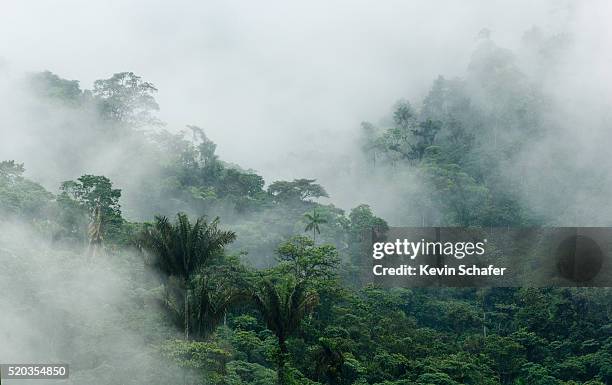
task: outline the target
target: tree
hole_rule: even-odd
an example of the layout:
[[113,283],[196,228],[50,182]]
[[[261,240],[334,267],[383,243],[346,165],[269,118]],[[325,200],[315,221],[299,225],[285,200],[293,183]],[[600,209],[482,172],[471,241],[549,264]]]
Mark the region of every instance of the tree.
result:
[[481,184],[458,165],[445,163],[440,154],[439,148],[434,146],[427,149],[421,170],[422,176],[428,186],[432,190],[431,197],[435,207],[442,208],[441,212],[445,215],[444,222],[465,226],[478,224],[482,219],[481,215],[487,206],[487,201],[489,197],[489,191],[485,185]]
[[151,257],[149,261],[152,266],[169,277],[173,277],[179,280],[183,294],[185,340],[189,339],[189,295],[191,280],[201,268],[223,252],[225,246],[234,241],[236,237],[234,232],[219,229],[219,217],[208,223],[204,217],[198,218],[195,223],[191,223],[185,213],[179,213],[173,225],[165,216],[157,216],[153,225],[144,231],[141,235],[140,245]]
[[12,161],[0,161],[0,212],[4,215],[18,215],[26,218],[35,219],[40,219],[44,218],[53,201],[53,195],[47,191],[42,186],[23,177],[23,174],[25,170],[23,165]]
[[120,217],[121,215],[119,200],[121,196],[121,189],[113,189],[111,181],[106,176],[84,175],[73,181],[67,181],[62,183],[60,187],[61,195],[76,201],[91,212],[99,205],[103,208],[105,216],[110,217]]
[[279,350],[278,363],[278,372],[279,384],[288,384],[288,371],[286,367],[288,352],[286,344],[287,338],[298,331],[304,318],[313,311],[319,300],[318,291],[330,286],[330,282],[336,277],[336,269],[339,261],[336,249],[331,245],[315,246],[313,241],[303,236],[296,236],[281,244],[278,249],[279,265],[261,275],[259,279],[253,284],[252,295],[253,302],[263,318],[267,326],[277,337]]
[[98,98],[100,111],[101,115],[105,118],[118,123],[136,126],[140,126],[148,124],[159,124],[159,121],[153,117],[152,112],[159,110],[159,106],[155,100],[153,94],[157,92],[157,88],[151,83],[144,81],[132,72],[123,72],[114,74],[110,79],[95,80],[94,84],[93,95]]
[[484,352],[492,361],[491,367],[498,375],[501,383],[508,383],[516,377],[525,361],[525,349],[523,346],[509,338],[497,335],[490,335],[484,342]]
[[223,179],[219,181],[217,188],[220,196],[232,195],[235,197],[248,197],[253,198],[259,193],[263,192],[264,181],[262,177],[253,173],[246,173],[235,169],[229,168],[224,170],[221,177]]
[[434,144],[435,137],[441,128],[441,123],[438,121],[433,121],[428,119],[428,120],[419,123],[416,128],[412,129],[411,132],[416,140],[410,144],[409,158],[411,159],[422,160],[427,149]]
[[218,161],[218,157],[215,153],[217,145],[213,141],[208,138],[203,129],[197,126],[193,125],[186,125],[192,131],[193,139],[194,143],[198,143],[197,147],[199,152],[200,158],[204,163],[204,167],[207,167]]
[[289,371],[287,367],[288,352],[286,344],[288,338],[299,330],[302,320],[311,313],[319,302],[318,290],[331,286],[336,276],[336,269],[339,262],[337,250],[332,245],[314,246],[314,241],[304,236],[296,236],[281,244],[277,250],[279,263],[276,267],[261,274],[252,285],[252,296],[253,302],[263,318],[268,328],[277,337],[279,352],[277,359],[279,384],[288,384]]
[[349,230],[352,242],[361,242],[364,231],[370,231],[375,228],[382,232],[387,231],[389,227],[386,221],[383,219],[374,215],[369,205],[365,204],[361,204],[352,209],[349,214]]
[[521,373],[520,377],[515,381],[519,384],[542,385],[557,385],[561,383],[560,381],[550,375],[549,371],[544,367],[542,365],[530,362],[526,362],[521,369]]
[[313,208],[313,214],[307,213],[304,216],[308,223],[307,224],[304,231],[306,232],[311,231],[313,232],[313,242],[316,242],[316,234],[319,233],[320,235],[320,229],[319,225],[322,224],[327,223],[327,220],[320,214],[316,210],[316,208]]
[[288,279],[272,279],[265,277],[258,282],[252,296],[255,305],[261,314],[267,326],[276,336],[278,341],[279,353],[277,358],[278,380],[278,385],[289,385],[288,369],[286,363],[288,357],[287,338],[298,330],[302,321],[315,307],[318,303],[318,296],[316,292],[308,289],[308,282],[304,280]]
[[321,337],[318,342],[319,343],[311,353],[314,364],[314,372],[317,380],[324,379],[330,384],[339,384],[341,380],[343,366],[345,361],[345,357],[337,347],[334,340],[329,338]]
[[314,241],[304,236],[295,236],[280,245],[277,250],[279,264],[277,270],[284,273],[293,275],[296,279],[301,280],[308,281],[311,286],[320,286],[321,281],[326,282],[336,277],[336,269],[339,263],[338,253],[336,249],[333,245],[327,245],[315,246]]
[[268,193],[274,197],[279,201],[283,202],[302,201],[312,198],[328,197],[328,194],[322,186],[314,183],[316,179],[296,179],[292,182],[286,181],[277,181],[271,184],[268,188]]
[[393,120],[396,127],[406,131],[414,124],[415,118],[415,113],[410,103],[404,100],[402,100],[395,104],[395,108],[393,114]]
[[[103,237],[102,231],[112,237],[118,236],[123,222],[119,200],[121,196],[121,190],[113,188],[112,182],[106,176],[87,175],[83,175],[75,181],[66,181],[61,184],[60,189],[61,192],[58,200],[64,211],[69,217],[63,218],[67,223],[72,222],[75,226],[80,226],[82,222],[78,217],[80,211],[85,213],[89,217],[90,223],[95,224],[99,231],[98,237]],[[77,231],[80,229],[73,229]]]
[[4,161],[0,162],[0,180],[8,182],[12,182],[21,177],[25,171],[24,164],[17,163],[13,160],[8,161]]
[[192,280],[193,303],[191,317],[193,328],[191,334],[202,339],[211,334],[220,323],[225,320],[228,309],[233,306],[246,301],[249,297],[246,279],[248,275],[245,269],[236,258],[231,258],[220,263],[204,267],[196,274]]
[[49,71],[45,71],[43,72],[34,74],[30,76],[29,80],[32,87],[38,94],[47,98],[56,100],[74,106],[79,104],[83,99],[83,92],[80,88],[78,80],[69,80],[63,79]]

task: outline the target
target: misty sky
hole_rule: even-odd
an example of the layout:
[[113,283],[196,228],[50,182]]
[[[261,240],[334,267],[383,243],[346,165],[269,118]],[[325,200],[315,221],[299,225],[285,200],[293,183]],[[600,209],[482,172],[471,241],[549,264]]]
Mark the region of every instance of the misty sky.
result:
[[[222,158],[257,170],[267,178],[316,177],[307,165],[298,165],[304,154],[341,152],[348,132],[357,130],[361,121],[377,119],[388,113],[393,103],[401,97],[419,100],[438,73],[450,77],[463,75],[480,30],[485,27],[492,30],[495,43],[510,48],[517,46],[524,31],[536,25],[550,33],[574,29],[597,31],[607,23],[610,7],[606,2],[589,2],[589,7],[569,6],[567,1],[339,1],[278,2],[228,1],[41,1],[9,0],[2,3],[0,30],[0,63],[12,74],[48,69],[66,78],[80,80],[83,88],[90,88],[94,79],[109,77],[113,72],[132,71],[159,87],[160,116],[174,130],[188,124],[200,125],[219,146],[218,151]],[[296,162],[278,161],[288,157]]]

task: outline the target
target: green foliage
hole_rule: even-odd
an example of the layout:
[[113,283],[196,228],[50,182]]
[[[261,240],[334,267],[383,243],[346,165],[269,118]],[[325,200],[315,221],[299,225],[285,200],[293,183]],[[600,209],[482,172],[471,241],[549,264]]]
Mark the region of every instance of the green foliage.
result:
[[323,186],[313,183],[317,180],[311,179],[297,179],[291,182],[287,181],[277,181],[272,183],[268,188],[268,193],[273,196],[276,201],[287,203],[304,201],[312,198],[329,197]]
[[310,285],[318,284],[322,281],[326,283],[337,275],[336,271],[339,261],[337,250],[331,245],[327,245],[315,246],[314,241],[304,236],[295,236],[279,246],[277,250],[279,264],[275,269],[292,275],[298,280],[307,281]]
[[44,71],[44,72],[33,74],[29,80],[32,87],[35,93],[45,98],[61,102],[75,106],[81,103],[84,95],[79,85],[79,81],[75,80],[69,80],[63,79],[49,71]]
[[328,222],[321,214],[317,212],[315,207],[312,214],[308,213],[304,214],[304,217],[307,222],[304,232],[313,231],[313,241],[317,240],[316,239],[316,234],[320,234],[320,225]]
[[184,369],[185,382],[189,377],[189,383],[195,384],[200,383],[199,377],[203,375],[213,380],[213,383],[220,383],[226,374],[226,366],[229,361],[231,356],[230,352],[213,342],[186,341],[184,340],[168,340],[159,348],[162,355],[168,358]]
[[273,385],[276,381],[276,374],[274,371],[259,364],[241,361],[232,361],[227,366],[227,375],[225,379],[227,385]]
[[[191,294],[198,294],[196,304],[196,311],[199,334],[210,332],[210,327],[201,328],[204,320],[217,324],[225,310],[233,301],[234,295],[232,291],[218,286],[215,292],[211,291],[209,277],[203,273],[202,269],[216,258],[221,257],[225,246],[235,240],[235,232],[219,229],[219,217],[209,223],[204,217],[199,218],[192,224],[186,214],[179,213],[175,222],[171,223],[168,218],[157,216],[154,225],[148,227],[140,236],[139,244],[147,253],[150,266],[162,273],[168,284],[169,293],[182,293],[183,315],[185,338],[188,339],[193,311],[189,311]],[[181,301],[175,296],[165,303],[176,304]],[[171,307],[178,314],[176,305]],[[203,275],[196,277],[199,272]]]
[[95,220],[96,212],[99,206],[103,232],[109,238],[119,239],[124,221],[121,214],[121,207],[119,201],[121,194],[121,190],[112,188],[112,183],[106,176],[84,175],[73,181],[66,181],[61,184],[58,202],[63,209],[64,216],[63,221],[68,224],[71,233],[75,234],[85,230],[86,222]]
[[[465,79],[446,79],[440,75],[434,82],[420,109],[414,109],[406,100],[396,103],[391,118],[385,127],[377,127],[369,123],[362,124],[361,149],[368,164],[399,178],[404,174],[415,175],[417,180],[424,188],[405,194],[406,204],[419,203],[422,219],[420,225],[518,226],[538,223],[542,218],[524,208],[521,194],[529,187],[519,173],[510,176],[507,170],[520,162],[517,155],[546,129],[542,121],[546,99],[519,69],[512,54],[487,40],[481,44],[474,55]],[[405,187],[401,184],[395,188]]]
[[158,91],[153,84],[142,80],[140,77],[131,72],[123,72],[115,74],[108,79],[94,81],[93,95],[98,98],[100,112],[101,116],[114,122],[136,126],[159,123],[152,115],[152,111],[156,111],[160,108],[152,95]]
[[178,213],[175,223],[171,223],[167,217],[157,216],[154,224],[146,229],[141,236],[141,247],[149,253],[151,266],[168,276],[173,276],[181,279],[188,280],[203,266],[214,258],[219,256],[225,246],[235,240],[235,232],[219,229],[219,217],[209,223],[204,217],[198,219],[192,224],[186,214]]
[[363,231],[369,231],[373,228],[376,228],[383,232],[388,231],[388,224],[381,218],[376,217],[369,206],[365,204],[362,204],[352,209],[349,215],[350,225],[350,231],[352,236],[352,240],[358,240]]
[[253,302],[263,318],[267,328],[271,330],[277,337],[279,350],[277,357],[278,385],[288,385],[293,384],[291,370],[287,362],[288,356],[287,339],[298,330],[302,321],[314,308],[318,303],[318,297],[317,293],[308,289],[308,282],[304,280],[298,281],[291,279],[272,279],[265,277],[256,284],[252,296]]
[[84,175],[73,181],[66,181],[61,184],[60,189],[62,198],[75,201],[84,208],[91,212],[99,205],[102,207],[104,216],[108,218],[116,218],[121,216],[119,200],[121,196],[121,189],[112,189],[112,184],[110,180],[104,176]]
[[236,258],[223,258],[222,260],[208,266],[200,268],[199,272],[190,281],[191,290],[189,298],[191,305],[190,323],[192,327],[192,337],[199,338],[205,338],[214,332],[217,326],[225,320],[228,311],[233,307],[247,301],[249,296],[248,287],[247,272]]
[[166,131],[162,131],[154,135],[154,140],[162,155],[162,180],[160,184],[153,186],[156,191],[155,199],[162,201],[170,200],[175,203],[175,210],[189,212],[222,212],[226,218],[228,213],[244,215],[261,209],[270,198],[263,189],[264,181],[262,177],[250,171],[241,170],[238,166],[226,164],[218,159],[215,153],[216,146],[205,134],[201,128],[194,126],[187,126],[193,132],[193,141],[187,140],[184,133],[172,134]]
[[23,177],[25,169],[23,164],[19,164],[14,161],[2,161],[0,164],[0,214],[31,219],[41,219],[46,217],[49,213],[53,196],[40,185],[29,180]]
[[[471,177],[460,169],[459,165],[449,164],[439,164],[435,159],[435,155],[428,155],[428,159],[423,170],[424,178],[430,185],[434,193],[431,198],[431,205],[446,214],[441,219],[443,223],[455,225],[468,226],[471,224],[477,223],[482,216],[483,210],[486,205],[488,192],[486,188],[478,183]],[[427,149],[430,154],[436,150],[431,147]]]
[[[152,171],[135,200],[143,202],[145,218],[160,213],[153,223],[128,223],[122,217],[120,192],[107,177],[88,175],[63,183],[58,197],[23,176],[24,166],[13,161],[0,162],[0,212],[55,228],[53,240],[82,239],[93,212],[100,206],[109,245],[137,244],[144,250],[147,260],[161,275],[134,285],[124,319],[117,321],[144,330],[146,339],[166,357],[183,368],[189,383],[238,384],[424,385],[429,384],[604,384],[612,382],[612,355],[610,290],[530,288],[462,289],[391,289],[354,287],[360,249],[374,227],[384,232],[389,226],[364,203],[346,213],[335,206],[315,202],[328,194],[313,178],[274,182],[267,187],[259,174],[219,160],[214,144],[198,126],[187,126],[193,138],[161,130],[143,139],[135,134],[142,125],[156,124],[155,87],[129,71],[96,82],[93,91],[81,91],[78,83],[46,72],[32,77],[33,88],[43,97],[77,109],[94,107],[105,121],[93,137],[113,143],[119,131],[133,139],[137,149],[152,154]],[[542,219],[522,206],[515,180],[499,177],[506,166],[517,160],[514,155],[542,131],[538,107],[545,101],[519,71],[512,54],[487,42],[475,54],[466,79],[436,79],[419,109],[404,101],[397,103],[389,120],[380,128],[364,122],[360,146],[371,169],[382,169],[385,176],[397,177],[400,192],[408,185],[402,176],[413,175],[421,187],[402,194],[397,206],[418,206],[421,225],[520,226],[537,223]],[[160,307],[166,323],[173,325],[169,332],[151,321]],[[201,215],[221,215],[233,231],[221,230],[218,218],[207,222]],[[190,222],[188,214],[178,214],[174,223],[165,216],[182,211],[201,218]],[[260,261],[259,271],[240,262]],[[134,275],[142,268],[132,261],[128,268]],[[183,328],[186,340],[176,340],[177,330]],[[312,239],[298,235],[305,229],[314,233]],[[10,252],[0,251],[7,261],[15,261]],[[241,258],[228,255],[230,246]]]

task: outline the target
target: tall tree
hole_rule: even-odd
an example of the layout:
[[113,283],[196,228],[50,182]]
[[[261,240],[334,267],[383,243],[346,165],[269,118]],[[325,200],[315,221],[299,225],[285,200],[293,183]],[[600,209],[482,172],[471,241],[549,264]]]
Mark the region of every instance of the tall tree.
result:
[[329,196],[325,190],[321,185],[314,183],[316,179],[297,179],[291,182],[287,181],[274,181],[268,188],[268,193],[274,197],[277,201],[290,202],[310,200],[312,198],[328,197]]
[[150,263],[154,268],[170,277],[178,278],[184,298],[184,326],[185,340],[189,339],[189,293],[192,279],[199,270],[214,258],[221,255],[225,246],[234,241],[236,237],[234,232],[219,229],[219,217],[209,223],[204,217],[199,218],[192,224],[186,214],[179,213],[175,222],[171,223],[167,217],[161,216],[156,217],[153,226],[144,231],[141,236],[141,247],[148,252],[150,257]]
[[157,124],[160,122],[152,116],[152,112],[159,110],[159,106],[155,100],[154,95],[158,90],[152,83],[144,81],[132,72],[120,72],[107,79],[95,80],[94,85],[93,94],[99,101],[100,112],[103,117],[116,122],[136,126],[140,126],[148,124]]
[[[121,197],[121,190],[113,188],[112,182],[106,176],[87,175],[83,175],[76,180],[66,181],[61,184],[60,189],[61,193],[58,200],[63,210],[65,216],[70,216],[71,218],[65,217],[63,222],[72,223],[79,227],[83,221],[78,218],[86,215],[89,219],[90,226],[87,232],[90,232],[94,226],[96,231],[95,237],[100,239],[107,235],[113,237],[119,234],[121,226],[123,222],[119,200]],[[93,239],[91,232],[88,235],[89,240]],[[77,232],[82,229],[72,229]]]
[[337,276],[336,271],[339,261],[337,251],[332,245],[314,246],[314,242],[305,236],[296,236],[281,244],[278,249],[278,259],[280,263],[273,269],[268,271],[255,282],[252,289],[252,299],[263,318],[267,326],[277,337],[279,350],[278,363],[278,383],[282,385],[289,384],[288,359],[289,355],[286,344],[288,338],[298,332],[303,319],[312,312],[319,302],[319,292],[325,288],[329,288]]
[[314,241],[305,236],[295,236],[280,245],[277,250],[277,259],[279,263],[276,267],[277,271],[293,276],[297,279],[307,281],[312,286],[320,286],[321,283],[328,283],[334,279],[336,275],[336,269],[339,263],[338,251],[333,245],[327,244],[319,246],[315,246]]
[[192,279],[193,301],[191,314],[192,324],[192,330],[191,334],[197,338],[204,338],[211,334],[221,322],[225,322],[227,313],[229,309],[250,299],[250,293],[248,289],[248,279],[250,275],[236,257],[226,258],[220,263],[205,267]]
[[294,279],[274,280],[264,277],[256,286],[252,297],[255,304],[264,319],[266,326],[277,336],[279,351],[277,359],[278,371],[278,385],[289,385],[289,375],[287,365],[288,351],[286,342],[288,337],[295,333],[299,328],[302,321],[315,307],[318,303],[318,296],[316,292],[308,289],[307,281]]
[[312,214],[308,213],[305,214],[304,217],[307,221],[307,224],[304,231],[306,232],[311,231],[313,232],[313,242],[316,242],[316,234],[319,233],[320,235],[320,225],[328,222],[322,215],[317,212],[315,207]]

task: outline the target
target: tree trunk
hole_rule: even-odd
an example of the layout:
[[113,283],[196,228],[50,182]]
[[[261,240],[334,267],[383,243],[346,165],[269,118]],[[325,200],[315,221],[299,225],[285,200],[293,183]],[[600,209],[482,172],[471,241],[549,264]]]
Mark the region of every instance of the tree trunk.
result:
[[279,350],[280,350],[278,358],[278,370],[277,374],[278,382],[277,380],[278,385],[288,385],[289,381],[288,374],[286,366],[286,360],[288,355],[288,351],[285,340],[284,338],[279,338]]
[[483,336],[486,340],[487,336],[486,319],[486,312],[487,311],[483,310]]
[[188,294],[188,290],[189,289],[185,288],[184,297],[184,324],[185,336],[185,340],[189,340],[189,315]]

